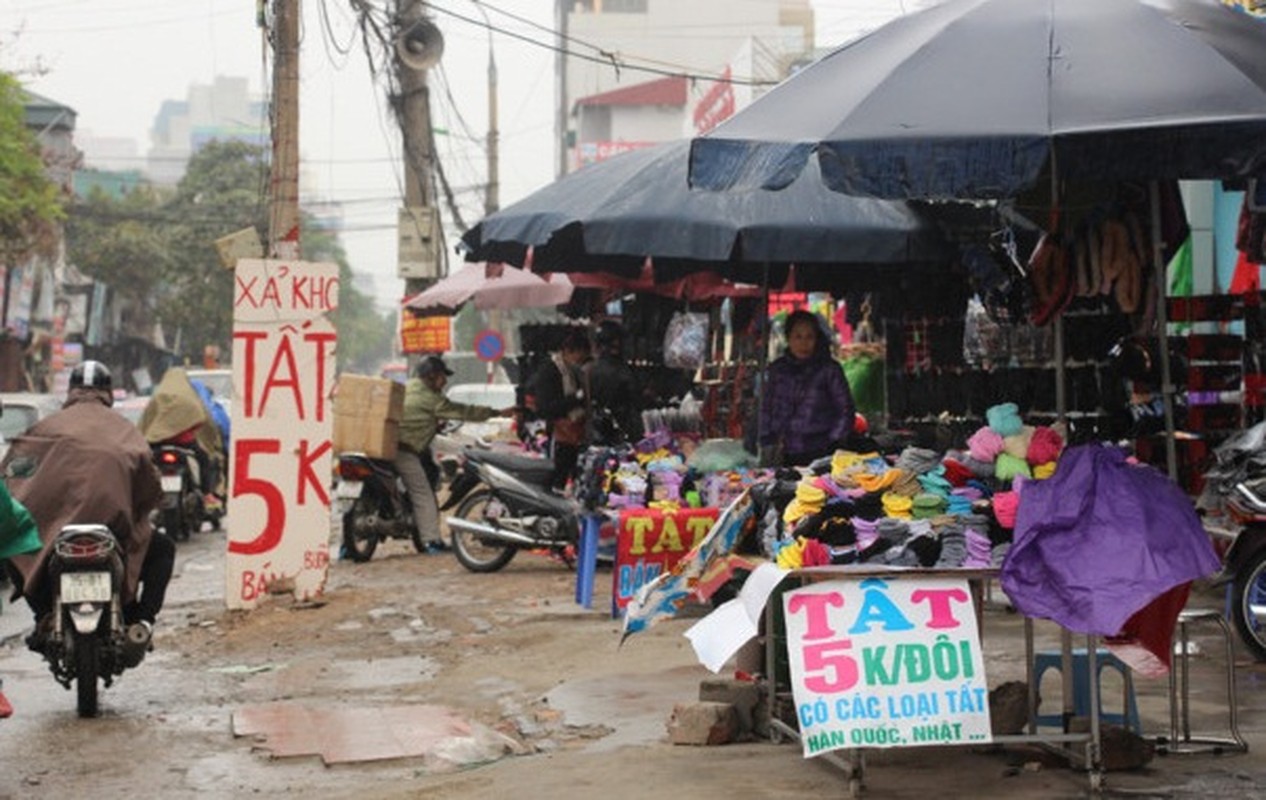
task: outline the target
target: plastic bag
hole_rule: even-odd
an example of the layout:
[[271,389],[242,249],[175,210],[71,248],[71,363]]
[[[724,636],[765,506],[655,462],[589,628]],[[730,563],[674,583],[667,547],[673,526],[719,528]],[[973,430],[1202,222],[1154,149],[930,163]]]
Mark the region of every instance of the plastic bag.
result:
[[708,338],[708,316],[702,313],[676,312],[671,318],[666,330],[664,342],[664,364],[670,368],[695,370],[703,366],[706,362]]
[[727,471],[756,465],[756,457],[745,449],[741,440],[731,439],[715,439],[702,442],[687,459],[687,466],[704,473]]

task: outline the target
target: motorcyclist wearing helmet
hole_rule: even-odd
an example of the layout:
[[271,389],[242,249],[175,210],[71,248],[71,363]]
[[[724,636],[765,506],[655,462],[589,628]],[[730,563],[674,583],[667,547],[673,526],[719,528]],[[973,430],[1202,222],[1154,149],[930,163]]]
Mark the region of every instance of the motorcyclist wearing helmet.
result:
[[[592,412],[589,417],[592,422],[591,441],[602,444],[615,444],[627,441],[637,442],[642,436],[641,413],[643,409],[642,392],[632,370],[623,358],[624,329],[615,320],[603,320],[595,329],[593,336],[597,357],[587,365],[585,373]],[[618,431],[603,422],[611,419],[617,423]]]
[[124,556],[123,612],[126,624],[140,628],[128,632],[147,640],[163,601],[174,563],[175,547],[167,537],[154,535],[148,517],[161,498],[161,484],[147,442],[134,425],[112,410],[113,388],[109,369],[98,361],[85,361],[72,370],[67,398],[61,410],[40,421],[14,440],[0,466],[12,495],[28,510],[36,522],[44,548],[38,552],[15,555],[10,560],[16,574],[15,591],[25,597],[36,615],[37,629],[27,644],[39,651],[52,606],[51,591],[42,569],[51,542],[66,524],[106,524],[117,538]]

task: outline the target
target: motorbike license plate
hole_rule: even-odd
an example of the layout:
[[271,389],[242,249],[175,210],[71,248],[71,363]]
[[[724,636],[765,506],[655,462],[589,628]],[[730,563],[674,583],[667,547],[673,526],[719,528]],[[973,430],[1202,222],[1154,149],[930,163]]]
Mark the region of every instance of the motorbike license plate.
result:
[[164,493],[181,491],[182,485],[182,478],[178,475],[165,475],[161,477],[161,488]]
[[363,487],[363,482],[357,481],[341,481],[338,485],[336,491],[336,497],[339,499],[356,499],[361,495]]
[[111,577],[110,572],[71,572],[60,574],[60,590],[62,603],[101,602],[108,602],[112,596]]

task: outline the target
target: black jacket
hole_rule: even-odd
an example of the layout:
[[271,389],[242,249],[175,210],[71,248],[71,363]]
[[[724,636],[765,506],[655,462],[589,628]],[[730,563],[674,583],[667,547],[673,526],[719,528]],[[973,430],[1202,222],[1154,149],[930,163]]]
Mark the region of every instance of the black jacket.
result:
[[631,368],[618,357],[604,354],[592,362],[586,370],[586,378],[592,411],[591,418],[595,423],[594,438],[598,441],[605,441],[611,438],[601,428],[601,419],[608,411],[618,424],[626,440],[635,442],[642,437],[641,413],[642,409],[641,391]]

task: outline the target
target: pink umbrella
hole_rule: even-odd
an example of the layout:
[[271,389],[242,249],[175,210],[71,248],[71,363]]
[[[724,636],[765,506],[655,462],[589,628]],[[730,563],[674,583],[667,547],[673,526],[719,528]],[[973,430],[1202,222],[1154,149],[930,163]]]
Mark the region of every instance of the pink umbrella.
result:
[[555,274],[546,278],[512,266],[496,263],[472,263],[443,279],[424,291],[404,301],[404,307],[415,309],[445,308],[454,309],[473,299],[476,308],[482,310],[554,306],[569,302],[574,288],[565,275]]

